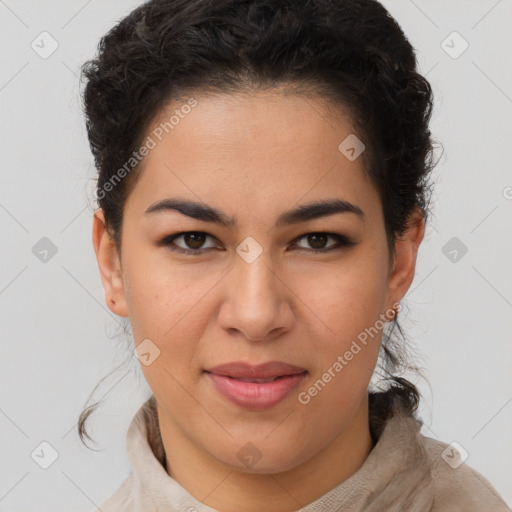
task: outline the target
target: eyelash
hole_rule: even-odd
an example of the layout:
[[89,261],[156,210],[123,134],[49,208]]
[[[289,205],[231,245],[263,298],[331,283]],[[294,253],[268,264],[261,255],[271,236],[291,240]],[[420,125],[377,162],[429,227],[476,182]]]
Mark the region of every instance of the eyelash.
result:
[[[297,237],[294,241],[299,241],[311,235],[325,235],[337,239],[338,243],[331,247],[320,249],[297,249],[302,252],[325,253],[341,249],[341,248],[355,245],[355,243],[345,236],[339,234],[327,232],[311,232]],[[192,249],[184,249],[172,243],[174,240],[184,235],[191,234],[204,234],[213,238],[216,238],[207,233],[198,231],[188,231],[166,236],[160,241],[158,245],[168,246],[172,250],[179,253],[189,255],[199,255],[204,253],[213,248],[199,249],[194,250]]]

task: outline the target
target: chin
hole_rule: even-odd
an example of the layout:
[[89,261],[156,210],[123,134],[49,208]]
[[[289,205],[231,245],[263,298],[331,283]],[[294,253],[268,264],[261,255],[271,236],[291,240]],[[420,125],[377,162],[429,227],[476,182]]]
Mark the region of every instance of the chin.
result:
[[[298,447],[296,442],[290,443],[290,437],[286,441],[277,439],[272,442],[261,440],[256,440],[252,443],[246,436],[244,441],[237,443],[240,447],[235,450],[235,454],[233,456],[233,444],[223,447],[226,451],[219,452],[215,450],[210,452],[213,457],[235,470],[236,472],[255,474],[274,474],[283,473],[292,470],[305,462],[315,454],[315,450],[312,448],[307,449],[303,446]],[[322,447],[318,447],[319,452]]]

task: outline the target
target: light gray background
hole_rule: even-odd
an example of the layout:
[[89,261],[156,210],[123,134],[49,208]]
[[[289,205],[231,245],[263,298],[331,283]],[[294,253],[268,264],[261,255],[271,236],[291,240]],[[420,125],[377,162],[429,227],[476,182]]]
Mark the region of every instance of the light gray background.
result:
[[[81,62],[93,56],[98,39],[120,18],[141,2],[131,0],[45,1],[0,0],[0,173],[0,263],[1,352],[0,365],[0,511],[89,511],[113,493],[130,470],[125,448],[125,436],[129,421],[149,392],[135,359],[129,356],[131,373],[115,372],[93,397],[107,397],[89,425],[101,451],[89,451],[81,444],[76,433],[77,418],[94,385],[129,354],[122,337],[114,338],[122,322],[105,308],[103,292],[91,241],[92,185],[95,172],[81,113],[77,74]],[[512,75],[510,64],[512,1],[387,0],[383,3],[398,20],[418,52],[420,67],[434,87],[436,106],[431,128],[446,150],[436,170],[435,211],[419,254],[417,276],[403,304],[402,323],[431,385],[418,381],[424,396],[421,412],[425,434],[449,443],[456,440],[469,454],[468,463],[483,474],[512,505],[512,362],[511,209]],[[30,456],[43,440],[51,444],[60,456],[48,469],[41,469]],[[42,59],[30,46],[43,30],[49,32],[60,46],[48,59]],[[469,43],[469,48],[455,60],[440,45],[455,30]],[[48,237],[58,250],[45,264],[31,250],[42,237]],[[441,250],[455,236],[469,249],[454,263]],[[461,41],[447,39],[455,52]]]

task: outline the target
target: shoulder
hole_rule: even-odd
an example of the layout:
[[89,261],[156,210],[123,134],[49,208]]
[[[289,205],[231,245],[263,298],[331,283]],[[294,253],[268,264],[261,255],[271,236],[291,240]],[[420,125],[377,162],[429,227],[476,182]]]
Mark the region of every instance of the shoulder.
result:
[[[392,484],[396,487],[396,495],[400,494],[400,510],[439,512],[512,512],[512,511],[486,478],[466,463],[454,446],[425,436],[420,430],[424,422],[398,400],[392,400],[392,413],[383,424],[382,432],[378,433],[379,440],[374,449],[375,454],[373,467],[375,475],[387,468],[391,475],[391,481],[385,481],[385,493]],[[407,502],[411,508],[404,507]]]
[[132,497],[133,483],[133,474],[131,474],[125,478],[115,493],[98,507],[92,510],[91,512],[134,512],[132,507],[133,503]]
[[418,434],[421,438],[430,463],[435,495],[432,512],[468,512],[485,510],[487,512],[510,512],[511,510],[486,478],[463,461],[460,452],[454,447],[443,442]]

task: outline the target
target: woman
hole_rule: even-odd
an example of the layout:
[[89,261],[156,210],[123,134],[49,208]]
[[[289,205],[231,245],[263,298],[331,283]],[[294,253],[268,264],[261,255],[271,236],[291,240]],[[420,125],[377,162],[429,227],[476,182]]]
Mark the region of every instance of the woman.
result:
[[[431,85],[418,73],[413,49],[395,20],[374,0],[257,1],[153,0],[135,9],[101,40],[98,57],[84,65],[86,126],[99,175],[96,191],[98,206],[93,219],[93,241],[108,307],[116,314],[130,319],[136,353],[153,396],[138,410],[128,430],[127,447],[133,472],[100,510],[106,511],[222,511],[226,512],[346,510],[357,511],[501,511],[509,509],[484,477],[465,464],[456,448],[423,436],[415,416],[420,395],[412,383],[396,375],[404,354],[391,337],[401,302],[414,277],[417,252],[423,239],[428,212],[433,146],[428,125],[432,107]],[[384,374],[386,387],[372,385],[376,366]],[[81,437],[85,432],[86,410],[79,424]]]

